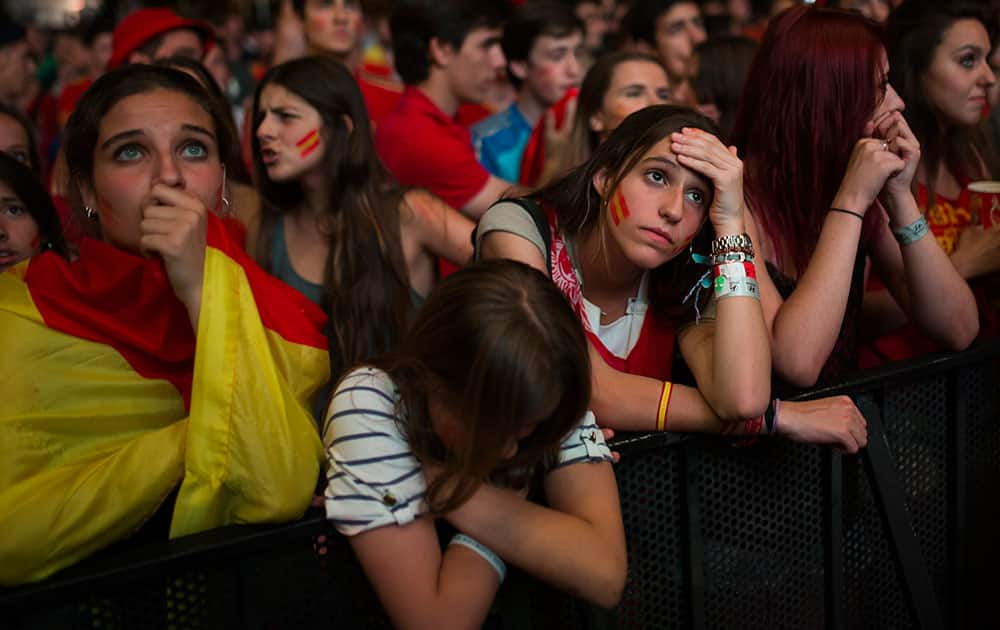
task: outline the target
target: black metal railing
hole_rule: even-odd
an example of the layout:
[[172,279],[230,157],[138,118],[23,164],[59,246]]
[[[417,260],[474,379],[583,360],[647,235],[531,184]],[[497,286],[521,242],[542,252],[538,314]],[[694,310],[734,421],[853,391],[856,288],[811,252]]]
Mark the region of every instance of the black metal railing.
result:
[[[503,628],[941,628],[990,627],[998,624],[992,607],[1000,549],[994,535],[1000,524],[1000,340],[990,340],[959,354],[941,354],[879,368],[810,391],[799,398],[851,394],[869,421],[869,446],[859,456],[845,456],[820,447],[764,438],[749,446],[718,438],[657,434],[621,437],[615,445],[623,457],[617,468],[629,553],[629,578],[621,604],[611,612],[592,608],[514,571],[499,595],[488,625]],[[121,552],[100,554],[40,584],[0,591],[0,627],[179,628],[390,627],[345,541],[331,531],[319,512],[311,512],[301,522],[277,527],[231,527]]]

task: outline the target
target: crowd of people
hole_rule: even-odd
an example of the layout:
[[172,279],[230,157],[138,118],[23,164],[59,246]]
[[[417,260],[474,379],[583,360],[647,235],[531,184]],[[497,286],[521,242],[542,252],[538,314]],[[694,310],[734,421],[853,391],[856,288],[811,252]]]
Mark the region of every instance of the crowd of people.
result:
[[175,537],[231,523],[285,522],[318,505],[348,540],[391,619],[401,627],[482,623],[510,564],[599,605],[615,606],[626,580],[625,540],[609,441],[616,431],[708,432],[742,444],[775,436],[856,453],[867,444],[866,420],[847,396],[794,403],[785,396],[852,371],[934,350],[960,351],[1000,327],[1000,217],[971,183],[1000,179],[999,8],[968,0],[844,0],[826,3],[689,0],[279,0],[252,17],[220,5],[194,16],[163,7],[91,14],[72,29],[48,31],[6,20],[0,26],[0,380],[7,403],[0,412],[0,585],[37,581],[113,543]]

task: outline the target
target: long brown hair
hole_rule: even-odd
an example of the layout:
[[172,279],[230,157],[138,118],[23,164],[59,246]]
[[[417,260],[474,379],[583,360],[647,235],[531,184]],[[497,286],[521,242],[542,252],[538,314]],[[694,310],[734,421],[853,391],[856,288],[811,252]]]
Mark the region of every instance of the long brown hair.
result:
[[569,149],[565,152],[565,156],[557,172],[564,172],[585,162],[591,155],[599,143],[598,134],[590,128],[590,119],[601,111],[606,96],[618,67],[627,62],[634,61],[652,63],[662,68],[661,62],[656,58],[648,54],[630,51],[619,51],[606,54],[597,59],[585,76],[578,93],[576,110],[572,124]]
[[[561,178],[544,187],[531,196],[541,204],[553,208],[559,220],[560,229],[570,236],[587,235],[596,229],[600,235],[600,243],[606,242],[605,222],[600,218],[605,216],[612,193],[648,151],[670,134],[686,127],[697,128],[717,136],[719,131],[714,122],[690,108],[673,105],[654,105],[629,115],[594,152],[590,159]],[[649,299],[655,313],[676,324],[685,320],[694,311],[682,303],[685,295],[704,271],[696,266],[687,254],[682,254],[651,271],[649,289]],[[713,231],[707,219],[692,243],[693,250],[703,253],[707,252]],[[592,183],[596,174],[607,172],[606,196],[601,197]]]
[[[280,85],[309,103],[320,115],[323,121],[324,163],[331,192],[320,226],[329,243],[324,282],[326,308],[329,314],[331,377],[338,378],[349,365],[395,348],[411,308],[408,273],[402,251],[399,213],[404,191],[388,173],[376,156],[367,112],[360,90],[350,72],[334,59],[318,56],[297,59],[271,68],[258,85],[254,101],[254,126],[261,124],[260,97],[267,85]],[[260,237],[255,255],[257,262],[269,271],[275,223],[303,202],[303,192],[298,181],[278,183],[269,178],[261,158],[260,143],[255,132],[252,136],[255,175],[263,199]]]
[[[988,32],[992,45],[996,44],[996,30],[987,10],[979,4],[958,0],[951,2],[909,0],[891,13],[887,26],[889,81],[906,104],[903,114],[921,144],[922,161],[926,166],[928,197],[928,205],[933,205],[935,176],[943,165],[955,176],[961,174],[972,179],[998,177],[998,160],[983,131],[982,126],[943,126],[933,105],[928,101],[923,85],[923,79],[946,32],[956,22],[963,19],[978,20]],[[982,173],[984,162],[989,173]]]
[[[588,348],[580,323],[562,293],[545,275],[525,264],[508,260],[489,260],[469,265],[445,279],[430,295],[396,352],[371,363],[389,374],[400,392],[398,415],[404,419],[409,446],[420,461],[439,463],[445,472],[427,486],[426,502],[432,512],[438,515],[458,507],[486,480],[500,476],[513,485],[523,485],[556,457],[561,442],[583,417],[590,399],[591,381]],[[448,450],[433,429],[427,401],[432,398],[442,402],[464,425],[460,445]],[[523,429],[526,420],[545,418],[529,436],[520,441],[517,456],[502,462],[502,448]]]

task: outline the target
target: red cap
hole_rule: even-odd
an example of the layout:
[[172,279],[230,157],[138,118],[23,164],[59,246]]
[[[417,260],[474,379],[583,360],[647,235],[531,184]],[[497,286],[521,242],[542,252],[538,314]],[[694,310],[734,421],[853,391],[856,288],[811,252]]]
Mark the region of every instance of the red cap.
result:
[[130,55],[152,38],[167,32],[179,29],[188,29],[196,31],[205,43],[214,39],[213,29],[208,23],[197,20],[184,18],[168,8],[147,8],[133,12],[120,21],[113,33],[113,51],[108,63],[108,70],[114,69],[126,63]]

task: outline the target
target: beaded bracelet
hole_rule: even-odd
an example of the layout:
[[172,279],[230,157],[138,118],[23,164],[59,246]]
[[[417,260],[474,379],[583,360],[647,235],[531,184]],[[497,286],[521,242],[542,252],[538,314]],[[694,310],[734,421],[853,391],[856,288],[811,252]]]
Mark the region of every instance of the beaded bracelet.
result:
[[482,544],[467,535],[459,533],[450,540],[449,545],[455,544],[463,546],[471,550],[479,555],[491,565],[498,575],[500,584],[504,581],[507,571],[506,566],[502,559],[491,550]]

